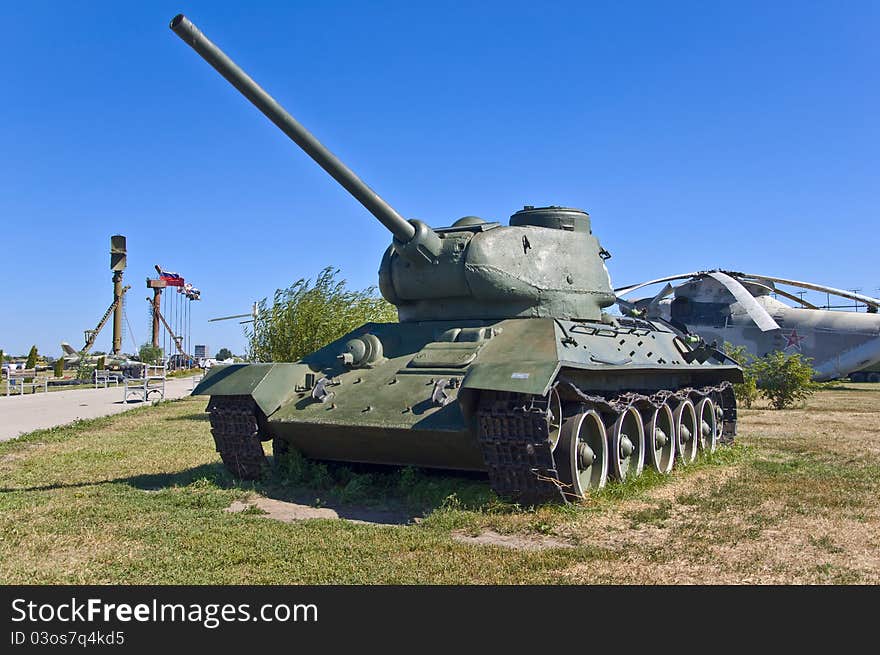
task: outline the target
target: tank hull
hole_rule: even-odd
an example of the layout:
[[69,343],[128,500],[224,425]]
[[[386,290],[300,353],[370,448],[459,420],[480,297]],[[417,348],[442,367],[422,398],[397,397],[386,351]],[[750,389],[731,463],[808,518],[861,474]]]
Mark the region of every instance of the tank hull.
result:
[[[260,439],[279,439],[314,459],[479,471],[488,469],[479,441],[478,407],[484,395],[498,392],[542,398],[562,379],[583,392],[607,395],[630,391],[649,393],[668,388],[699,387],[724,381],[739,382],[741,373],[738,367],[688,363],[682,357],[688,350],[673,331],[661,325],[626,318],[609,323],[534,318],[493,321],[430,321],[417,323],[367,324],[296,363],[241,365],[215,368],[194,391],[194,395],[229,396],[251,395],[263,414]],[[372,334],[382,345],[382,357],[363,367],[348,367],[339,357],[348,342]],[[580,402],[573,392],[561,390],[564,402]],[[327,379],[322,397],[314,392],[321,378]]]

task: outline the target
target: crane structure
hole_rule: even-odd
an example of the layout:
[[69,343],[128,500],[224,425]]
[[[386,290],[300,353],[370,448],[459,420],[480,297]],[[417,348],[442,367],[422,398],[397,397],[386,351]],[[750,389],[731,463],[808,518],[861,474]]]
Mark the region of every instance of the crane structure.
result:
[[[111,315],[116,313],[121,307],[124,294],[131,288],[128,284],[119,290],[116,296],[94,329],[84,331],[84,335],[85,343],[81,351],[84,353],[89,351]],[[117,321],[114,318],[114,347],[115,345],[115,337]],[[119,325],[121,331],[121,322]]]

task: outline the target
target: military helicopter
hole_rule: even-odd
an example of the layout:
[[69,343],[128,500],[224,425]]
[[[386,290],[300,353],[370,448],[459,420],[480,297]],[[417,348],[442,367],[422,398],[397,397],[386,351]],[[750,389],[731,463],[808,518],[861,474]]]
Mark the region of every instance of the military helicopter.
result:
[[[880,364],[880,299],[822,285],[770,276],[720,270],[708,270],[665,277],[615,289],[617,303],[624,314],[653,320],[662,319],[687,330],[720,347],[725,342],[744,347],[753,355],[761,357],[774,351],[800,353],[810,360],[819,381],[845,377],[853,372]],[[867,312],[848,312],[822,308],[805,300],[796,293],[782,289],[779,285],[820,292],[862,304],[867,308]],[[656,295],[634,301],[626,300],[622,297],[649,285],[667,283]],[[778,296],[798,303],[797,307],[781,302]],[[675,287],[670,283],[679,280],[686,280]]]

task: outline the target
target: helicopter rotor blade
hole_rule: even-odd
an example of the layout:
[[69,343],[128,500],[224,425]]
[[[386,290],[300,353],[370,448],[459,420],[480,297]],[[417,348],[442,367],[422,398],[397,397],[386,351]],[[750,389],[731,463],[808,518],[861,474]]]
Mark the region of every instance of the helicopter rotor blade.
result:
[[656,309],[662,299],[666,297],[674,291],[674,287],[668,282],[648,303],[648,309],[649,313]]
[[674,291],[674,287],[668,283],[661,291],[651,298],[645,298],[634,301],[630,301],[617,297],[616,302],[625,315],[641,318],[645,318],[652,320],[660,317],[660,313],[658,309],[660,301]]
[[756,275],[743,273],[743,277],[753,278],[757,280],[764,280],[775,282],[809,290],[832,294],[844,298],[856,301],[861,302],[868,306],[876,309],[880,309],[880,299],[848,291],[826,286],[800,281],[781,278],[763,275]]
[[803,307],[809,309],[818,309],[818,307],[798,296],[778,288],[774,286],[772,287],[753,280],[748,280],[749,283],[760,287],[767,290],[768,292],[782,296],[798,303]]
[[708,273],[708,275],[723,285],[729,291],[745,310],[759,328],[764,332],[774,330],[780,329],[780,327],[764,307],[760,305],[748,290],[736,279],[725,273],[718,271]]
[[692,272],[694,273],[683,274],[665,277],[652,280],[638,284],[621,287],[614,290],[616,295],[620,296],[628,294],[638,289],[655,284],[663,282],[668,282],[676,280],[695,277],[703,274],[705,272]]

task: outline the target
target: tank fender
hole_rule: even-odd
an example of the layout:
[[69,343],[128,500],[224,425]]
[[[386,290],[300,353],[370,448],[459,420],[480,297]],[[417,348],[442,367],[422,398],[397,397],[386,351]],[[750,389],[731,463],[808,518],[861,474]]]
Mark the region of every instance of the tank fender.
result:
[[306,374],[312,372],[307,365],[295,363],[252,363],[250,364],[234,364],[214,366],[192,391],[192,395],[227,396],[238,396],[247,395],[251,396],[266,416],[273,414],[289,396],[293,394],[296,387],[303,387]]
[[516,362],[478,363],[471,366],[463,381],[461,387],[467,389],[494,390],[537,395],[543,395],[547,393],[560,368],[560,363],[556,359],[546,361],[526,361]]

